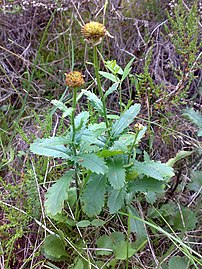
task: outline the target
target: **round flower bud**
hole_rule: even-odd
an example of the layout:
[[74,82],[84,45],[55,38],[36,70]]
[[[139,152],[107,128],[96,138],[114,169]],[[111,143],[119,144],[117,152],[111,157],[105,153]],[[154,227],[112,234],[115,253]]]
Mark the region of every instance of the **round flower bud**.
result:
[[95,46],[99,44],[102,40],[103,37],[108,33],[105,27],[102,23],[96,22],[90,21],[92,22],[87,23],[83,26],[81,31],[84,38],[87,42],[93,44]]
[[74,88],[81,87],[84,83],[83,75],[80,72],[76,71],[73,71],[67,74],[65,74],[66,76],[66,84],[69,88],[70,87]]
[[144,127],[142,124],[138,123],[137,122],[134,126],[134,129],[138,131],[141,131]]

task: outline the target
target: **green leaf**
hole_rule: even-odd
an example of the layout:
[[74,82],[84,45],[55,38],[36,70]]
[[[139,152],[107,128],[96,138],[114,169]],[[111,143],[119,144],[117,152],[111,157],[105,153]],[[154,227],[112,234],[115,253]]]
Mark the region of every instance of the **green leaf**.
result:
[[114,151],[118,151],[119,150],[124,152],[128,152],[128,150],[130,147],[134,142],[135,138],[135,134],[124,134],[120,136],[118,140],[117,139],[111,147],[110,150]]
[[174,174],[173,169],[165,164],[164,163],[151,161],[152,162],[140,162],[136,161],[133,166],[133,169],[137,171],[139,174],[143,174],[149,177],[159,180],[167,180],[171,178]]
[[83,228],[87,227],[91,225],[91,222],[88,220],[83,220],[76,223],[77,228],[78,227]]
[[174,257],[172,257],[169,261],[169,269],[184,269],[188,268],[188,266],[187,268],[188,264],[185,259],[184,257],[176,256]]
[[186,158],[186,157],[191,155],[194,151],[182,151],[178,152],[174,158],[169,159],[167,163],[166,164],[171,167],[173,167],[174,164],[180,160]]
[[79,154],[81,155],[71,157],[71,160],[75,161],[78,164],[87,169],[88,169],[93,172],[99,174],[105,174],[107,168],[105,164],[104,159],[100,158],[96,155],[92,153],[90,154]]
[[117,74],[122,75],[123,73],[123,72],[122,68],[118,65],[117,66],[116,60],[110,60],[112,61],[107,61],[106,60],[105,65],[113,74]]
[[75,117],[75,126],[76,130],[80,130],[85,128],[88,121],[89,116],[90,116],[89,112],[85,111],[84,111],[80,113]]
[[193,212],[191,209],[187,208],[181,208],[181,212],[178,211],[175,216],[174,219],[173,226],[175,230],[184,231],[194,230],[196,228],[196,224],[198,220],[197,221],[196,212]]
[[82,260],[80,259],[79,258],[76,262],[76,263],[72,269],[84,269],[84,265]]
[[95,219],[91,221],[91,225],[96,227],[100,227],[104,225],[105,223],[106,222],[100,219]]
[[131,124],[138,113],[139,113],[140,109],[140,104],[135,104],[128,109],[120,116],[119,120],[115,121],[115,122],[112,126],[112,131],[111,133],[112,137],[116,137],[123,132],[125,128],[126,128]]
[[69,159],[69,153],[70,153],[69,149],[63,145],[69,143],[69,139],[68,139],[61,137],[51,137],[53,138],[37,139],[30,145],[30,149],[33,153],[45,156],[57,158]]
[[193,173],[192,171],[191,178],[191,183],[188,184],[189,189],[197,192],[201,189],[202,185],[202,171],[194,171]]
[[82,92],[86,95],[88,99],[91,103],[94,108],[95,109],[101,114],[99,115],[103,115],[103,106],[102,102],[95,94],[91,92],[86,90],[82,90]]
[[110,193],[108,200],[108,205],[110,213],[110,214],[114,214],[118,212],[119,208],[120,210],[121,208],[124,204],[125,192],[125,188],[123,188],[119,190],[112,190]]
[[105,95],[104,93],[105,98],[110,94],[117,90],[119,83],[120,82],[115,82],[105,93]]
[[202,128],[202,114],[198,111],[193,110],[195,109],[189,108],[185,108],[187,109],[183,110],[183,115],[188,116],[190,120],[194,123],[200,128]]
[[150,191],[149,191],[145,194],[146,200],[148,203],[153,205],[157,199],[157,197],[156,192]]
[[131,66],[133,62],[135,59],[135,57],[133,57],[129,62],[124,69],[123,76],[122,74],[121,82],[123,82],[130,72],[132,68]]
[[103,206],[104,206],[106,187],[106,182],[107,184],[106,176],[104,175],[98,174],[100,175],[92,174],[90,177],[88,182],[83,192],[83,194],[81,198],[84,204],[84,206],[83,208],[85,213],[90,217],[97,215],[101,212]]
[[126,241],[122,241],[120,242],[113,248],[114,252],[115,258],[119,260],[127,260],[125,259],[129,258],[134,255],[135,251],[136,250],[132,248],[130,243],[127,243]]
[[46,237],[44,243],[43,248],[45,256],[48,257],[48,258],[56,261],[63,260],[67,259],[68,256],[66,251],[65,248],[64,242],[61,240],[59,236],[55,234],[51,234]]
[[98,153],[98,156],[101,157],[110,157],[120,155],[124,153],[123,151],[117,150],[111,150],[103,149],[102,151]]
[[66,116],[70,116],[72,113],[73,109],[72,107],[68,108],[66,106],[62,101],[54,100],[52,100],[51,102],[55,107],[56,105],[56,108],[60,109],[63,113],[62,117],[65,118]]
[[129,190],[135,193],[140,192],[146,192],[150,191],[155,192],[162,192],[165,186],[163,182],[152,178],[145,177],[132,181],[130,181],[128,185]]
[[[131,217],[130,220],[130,231],[136,233],[138,238],[140,238],[144,239],[143,241],[147,238],[147,234],[145,229],[144,224],[142,221],[136,220],[136,219]],[[136,217],[140,218],[140,217],[137,211],[134,207],[130,205],[130,206],[127,207],[128,211],[132,216],[136,216]]]
[[46,197],[45,206],[47,214],[51,214],[53,216],[57,214],[57,213],[61,213],[62,210],[64,205],[64,201],[68,198],[67,192],[67,188],[68,188],[72,179],[73,172],[72,171],[68,171],[54,184],[49,188],[46,194]]
[[125,181],[125,168],[122,166],[124,165],[121,159],[116,158],[112,158],[107,161],[108,170],[108,174],[107,172],[108,179],[110,183],[113,188],[119,190],[124,187]]
[[101,250],[97,251],[97,254],[100,255],[108,255],[112,253],[114,245],[114,243],[111,237],[107,235],[102,235],[104,236],[99,237],[96,242],[97,248],[101,248],[102,249],[103,247],[103,250]]
[[99,71],[99,74],[104,77],[112,81],[113,82],[119,82],[119,80],[116,76],[112,74],[107,72]]

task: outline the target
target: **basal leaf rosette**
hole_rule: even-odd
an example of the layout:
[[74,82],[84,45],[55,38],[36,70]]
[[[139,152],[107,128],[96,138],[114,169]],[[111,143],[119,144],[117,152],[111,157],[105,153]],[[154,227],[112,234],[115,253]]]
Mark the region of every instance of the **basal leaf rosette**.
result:
[[87,23],[83,26],[81,31],[84,38],[87,42],[93,44],[93,46],[95,46],[101,43],[103,37],[107,35],[111,37],[112,37],[108,32],[103,24],[98,22],[90,21],[92,22]]
[[66,85],[69,87],[74,88],[78,88],[82,86],[85,82],[84,83],[83,74],[82,76],[81,72],[77,71],[73,71],[67,74],[65,74],[66,76]]

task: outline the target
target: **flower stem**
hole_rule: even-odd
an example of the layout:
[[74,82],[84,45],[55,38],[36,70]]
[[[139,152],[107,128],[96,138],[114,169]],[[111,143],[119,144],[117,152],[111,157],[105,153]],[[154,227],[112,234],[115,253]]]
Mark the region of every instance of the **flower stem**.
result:
[[[75,156],[77,155],[76,151],[75,138],[76,131],[75,124],[75,116],[76,104],[77,90],[79,90],[75,87],[74,89],[73,87],[73,102],[72,106],[73,110],[71,116],[72,135],[72,147],[74,155]],[[81,211],[81,205],[79,197],[80,196],[79,187],[78,167],[78,164],[75,164],[75,177],[76,191],[77,195],[78,211],[76,210],[78,212],[78,216],[77,219],[79,218],[79,214]]]
[[108,124],[107,111],[106,106],[105,99],[102,88],[101,83],[99,72],[98,56],[97,53],[97,46],[93,46],[93,53],[94,65],[95,75],[96,77],[98,90],[100,95],[103,107],[103,110],[105,122],[107,129],[108,135],[110,138],[109,122]]

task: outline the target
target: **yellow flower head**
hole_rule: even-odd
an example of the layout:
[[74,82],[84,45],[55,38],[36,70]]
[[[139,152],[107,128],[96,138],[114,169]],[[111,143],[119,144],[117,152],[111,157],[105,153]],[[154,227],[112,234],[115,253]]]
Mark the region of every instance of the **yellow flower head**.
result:
[[77,87],[81,87],[84,83],[83,75],[79,72],[77,71],[73,71],[67,74],[65,74],[66,76],[66,85],[69,87],[75,88]]
[[101,42],[103,37],[108,33],[105,27],[102,23],[96,22],[90,21],[92,22],[87,23],[83,26],[81,31],[83,36],[88,43],[92,43],[95,46],[99,44]]

